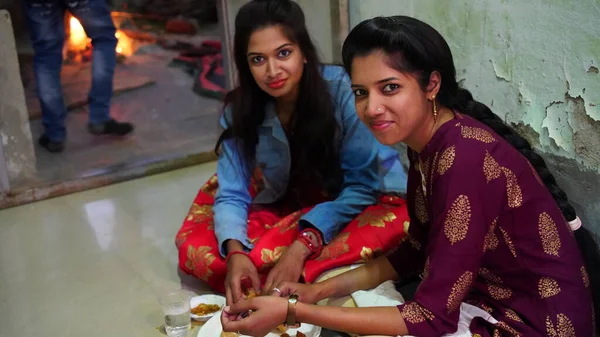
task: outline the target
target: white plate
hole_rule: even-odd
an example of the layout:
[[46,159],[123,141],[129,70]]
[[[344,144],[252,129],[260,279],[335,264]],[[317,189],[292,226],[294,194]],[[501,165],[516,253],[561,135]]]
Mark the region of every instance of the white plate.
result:
[[[192,297],[190,300],[190,308],[192,309],[202,303],[207,304],[211,304],[218,305],[221,309],[225,306],[226,302],[225,297],[211,294],[203,295]],[[215,313],[202,316],[191,314],[191,316],[195,321],[205,322],[215,315]]]
[[[221,311],[219,311],[201,327],[198,333],[197,337],[220,337],[222,332],[221,315]],[[303,323],[299,329],[288,329],[287,334],[292,337],[295,337],[298,330],[303,333],[308,337],[320,337],[321,327],[315,326],[308,324]],[[271,332],[264,337],[279,337],[282,335],[278,333]],[[240,335],[240,337],[249,337],[244,335]]]

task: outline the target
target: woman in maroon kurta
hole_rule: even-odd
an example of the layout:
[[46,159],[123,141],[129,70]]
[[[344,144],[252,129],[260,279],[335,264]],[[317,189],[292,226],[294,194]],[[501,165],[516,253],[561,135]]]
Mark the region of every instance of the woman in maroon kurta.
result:
[[[594,278],[598,265],[598,248],[583,227],[543,161],[526,141],[509,128],[483,104],[475,101],[468,91],[459,88],[449,47],[439,33],[425,23],[412,18],[398,16],[368,20],[355,27],[344,44],[344,63],[352,78],[358,115],[382,143],[390,145],[400,142],[408,144],[411,163],[408,186],[408,197],[411,221],[408,238],[391,254],[376,259],[361,267],[316,285],[285,283],[277,286],[275,293],[283,295],[298,294],[302,302],[313,303],[321,299],[349,294],[359,289],[370,289],[389,279],[402,280],[421,275],[422,280],[413,300],[394,308],[360,308],[356,309],[321,307],[300,303],[296,305],[296,317],[298,321],[359,334],[434,336],[453,335],[460,325],[466,325],[473,336],[594,336],[594,319],[593,291],[597,297],[600,286]],[[274,296],[253,299],[225,309],[222,319],[225,330],[260,336],[285,320],[288,308],[286,299]],[[578,242],[584,241],[591,245],[578,248]],[[254,311],[249,315],[236,315],[249,310]]]

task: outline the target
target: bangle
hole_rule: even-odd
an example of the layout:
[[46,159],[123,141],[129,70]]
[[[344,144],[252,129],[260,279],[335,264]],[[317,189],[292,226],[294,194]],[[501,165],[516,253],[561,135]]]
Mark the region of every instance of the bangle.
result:
[[232,256],[237,255],[243,255],[248,257],[248,254],[242,251],[232,251],[234,252],[229,253],[226,258],[225,261],[225,262],[227,265],[229,260]]
[[317,257],[321,253],[323,244],[320,235],[317,230],[311,229],[304,229],[296,239],[303,244],[308,248],[311,253],[309,257],[311,259]]

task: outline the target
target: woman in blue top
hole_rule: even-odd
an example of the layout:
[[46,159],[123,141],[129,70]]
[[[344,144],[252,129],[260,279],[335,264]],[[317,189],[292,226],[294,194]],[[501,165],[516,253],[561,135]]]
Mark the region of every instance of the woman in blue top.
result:
[[243,299],[245,286],[268,292],[282,281],[298,281],[313,282],[322,272],[337,267],[366,261],[398,244],[406,235],[408,216],[404,200],[398,196],[405,193],[406,172],[394,150],[380,145],[356,116],[350,82],[342,67],[322,65],[307,30],[302,10],[295,2],[287,0],[254,0],[243,6],[237,14],[235,24],[234,55],[239,81],[238,87],[228,94],[221,123],[224,130],[216,146],[219,157],[217,172],[200,190],[176,239],[181,270],[205,281],[215,290],[225,292],[229,304]]

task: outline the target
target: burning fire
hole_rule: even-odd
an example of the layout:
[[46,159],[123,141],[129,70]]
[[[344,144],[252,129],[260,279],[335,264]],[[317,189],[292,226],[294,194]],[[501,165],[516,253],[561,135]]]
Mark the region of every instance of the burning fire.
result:
[[[69,19],[69,34],[67,46],[68,46],[68,53],[72,55],[79,55],[74,58],[79,59],[91,50],[91,39],[87,36],[83,27],[77,18],[71,16]],[[130,56],[133,52],[133,42],[127,35],[117,29],[115,36],[118,40],[115,50],[119,55]]]

